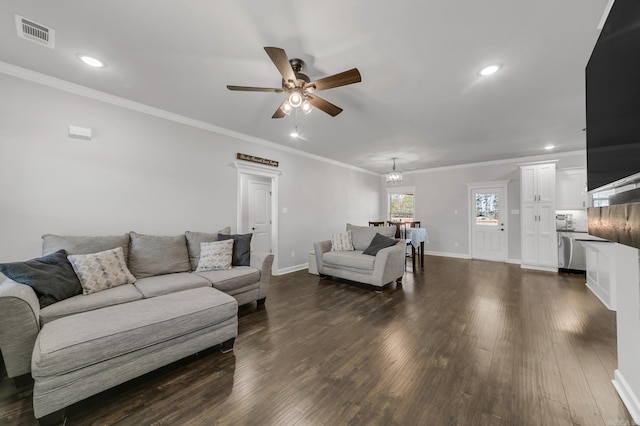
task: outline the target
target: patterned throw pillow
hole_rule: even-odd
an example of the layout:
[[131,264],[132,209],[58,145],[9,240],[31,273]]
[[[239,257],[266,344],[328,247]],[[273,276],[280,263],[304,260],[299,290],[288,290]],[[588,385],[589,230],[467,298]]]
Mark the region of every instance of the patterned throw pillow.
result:
[[83,294],[87,295],[114,287],[135,282],[136,280],[127,267],[125,262],[122,246],[117,248],[96,253],[84,255],[69,255],[68,259],[80,281],[83,290]]
[[354,250],[352,242],[352,235],[350,230],[340,233],[332,234],[331,239],[332,246],[330,251],[350,251]]
[[196,272],[201,272],[213,270],[220,270],[231,269],[234,240],[230,238],[229,240],[210,242],[202,242],[200,248],[200,256]]

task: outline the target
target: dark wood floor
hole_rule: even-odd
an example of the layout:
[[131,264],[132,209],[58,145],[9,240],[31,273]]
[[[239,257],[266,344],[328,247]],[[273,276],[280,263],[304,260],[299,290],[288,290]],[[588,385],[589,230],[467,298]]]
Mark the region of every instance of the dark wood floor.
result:
[[[526,271],[515,265],[427,256],[424,271],[411,272],[410,264],[402,285],[377,294],[369,288],[319,278],[302,271],[275,278],[264,308],[248,305],[240,309],[239,335],[233,353],[206,351],[69,407],[68,425],[222,424],[265,425],[631,425],[632,421],[610,382],[616,367],[616,319],[584,285],[584,276]],[[0,383],[0,424],[33,425],[30,388],[16,389],[12,381],[5,378]]]

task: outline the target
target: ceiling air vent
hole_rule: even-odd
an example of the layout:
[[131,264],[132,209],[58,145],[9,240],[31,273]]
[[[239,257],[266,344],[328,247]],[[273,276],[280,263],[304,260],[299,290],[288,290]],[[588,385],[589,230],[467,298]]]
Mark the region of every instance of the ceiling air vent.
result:
[[50,48],[54,49],[54,40],[55,30],[18,15],[15,15],[16,28],[18,37],[31,41]]

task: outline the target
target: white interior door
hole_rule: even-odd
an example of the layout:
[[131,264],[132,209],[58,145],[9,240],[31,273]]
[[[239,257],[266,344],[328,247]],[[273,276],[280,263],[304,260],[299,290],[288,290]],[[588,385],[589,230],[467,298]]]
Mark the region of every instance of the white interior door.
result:
[[489,187],[485,188],[471,188],[470,218],[472,258],[496,261],[507,261],[507,233],[506,229],[507,209],[505,193],[505,189],[498,187],[492,188]]
[[253,235],[251,243],[252,249],[269,253],[271,253],[271,183],[255,181],[248,181],[249,209],[249,225]]

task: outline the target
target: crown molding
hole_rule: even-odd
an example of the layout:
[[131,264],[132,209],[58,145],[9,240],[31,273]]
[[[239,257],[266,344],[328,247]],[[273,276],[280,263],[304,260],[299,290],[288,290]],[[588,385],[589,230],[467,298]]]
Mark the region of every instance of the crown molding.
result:
[[84,97],[163,119],[210,132],[224,135],[248,142],[322,162],[371,175],[378,176],[378,173],[289,147],[266,140],[238,132],[205,122],[174,113],[94,89],[24,68],[8,63],[0,61],[0,73]]
[[[411,174],[416,174],[428,172],[434,172],[451,170],[469,168],[495,165],[515,163],[519,165],[521,164],[537,162],[539,163],[556,161],[560,158],[578,155],[586,155],[586,151],[582,150],[577,151],[570,151],[552,154],[542,154],[534,156],[520,157],[505,159],[471,163],[447,166],[416,170],[402,172],[404,175]],[[384,176],[386,174],[380,174],[380,176]]]

